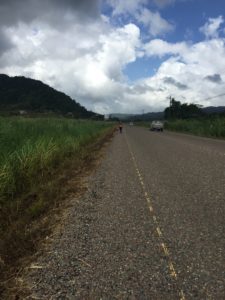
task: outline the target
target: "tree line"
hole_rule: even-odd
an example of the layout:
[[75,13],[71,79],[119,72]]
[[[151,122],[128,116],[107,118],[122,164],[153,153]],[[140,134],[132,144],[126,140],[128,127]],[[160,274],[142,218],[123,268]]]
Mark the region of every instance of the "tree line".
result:
[[181,102],[180,101],[176,101],[174,98],[170,98],[170,106],[165,109],[164,114],[165,119],[184,119],[198,117],[203,115],[203,113],[202,108],[195,104],[186,104],[188,103],[181,104]]

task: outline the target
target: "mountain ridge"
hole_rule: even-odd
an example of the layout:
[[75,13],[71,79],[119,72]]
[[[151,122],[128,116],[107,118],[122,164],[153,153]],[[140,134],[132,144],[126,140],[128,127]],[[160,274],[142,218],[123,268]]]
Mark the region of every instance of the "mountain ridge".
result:
[[74,117],[79,118],[91,118],[104,117],[100,115],[93,112],[89,111],[84,107],[63,92],[60,92],[39,80],[23,77],[25,76],[19,76],[11,77],[5,74],[0,74],[0,110],[6,112],[4,111],[12,112],[25,111],[29,113],[53,113],[67,115],[69,114]]
[[[147,112],[149,113],[141,114],[127,114],[117,113],[113,113],[109,115],[111,118],[115,118],[119,119],[123,121],[140,121],[157,120],[155,119],[160,120],[164,119],[164,112]],[[201,108],[205,115],[220,114],[225,113],[225,106],[208,106],[210,107],[205,107]]]

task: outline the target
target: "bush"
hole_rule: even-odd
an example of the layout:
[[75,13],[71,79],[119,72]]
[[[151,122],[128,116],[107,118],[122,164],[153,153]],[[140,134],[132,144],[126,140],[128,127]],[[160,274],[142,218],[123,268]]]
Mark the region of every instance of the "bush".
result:
[[225,118],[223,117],[218,117],[214,118],[210,118],[208,119],[202,118],[198,119],[182,120],[177,120],[169,121],[165,123],[166,128],[173,131],[177,131],[190,133],[201,136],[225,138]]

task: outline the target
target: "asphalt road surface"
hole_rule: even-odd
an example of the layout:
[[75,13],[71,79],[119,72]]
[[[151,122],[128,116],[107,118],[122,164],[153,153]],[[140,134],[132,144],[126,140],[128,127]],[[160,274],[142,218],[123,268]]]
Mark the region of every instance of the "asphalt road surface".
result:
[[196,137],[182,134],[163,132],[151,132],[147,129],[130,126],[125,128],[122,134],[117,132],[106,152],[104,158],[96,171],[89,179],[88,192],[73,204],[62,232],[54,237],[48,252],[39,258],[36,265],[28,275],[27,280],[32,291],[33,298],[38,299],[214,299],[225,299],[225,141]]

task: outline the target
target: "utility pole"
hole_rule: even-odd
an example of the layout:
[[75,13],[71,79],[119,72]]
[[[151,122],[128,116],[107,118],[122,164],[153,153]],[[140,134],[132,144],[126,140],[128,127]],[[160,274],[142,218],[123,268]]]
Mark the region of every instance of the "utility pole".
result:
[[168,100],[169,98],[169,104],[170,102],[169,107],[173,106],[172,105],[172,96],[171,95],[166,97]]

